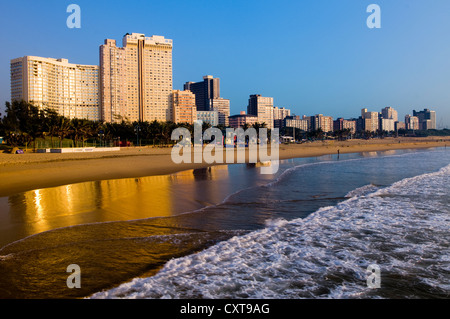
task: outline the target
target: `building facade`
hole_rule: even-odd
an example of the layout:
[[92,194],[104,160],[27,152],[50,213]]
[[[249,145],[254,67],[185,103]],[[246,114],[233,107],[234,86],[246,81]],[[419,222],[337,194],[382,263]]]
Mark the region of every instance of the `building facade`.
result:
[[363,130],[373,132],[377,132],[379,129],[379,113],[377,112],[369,112],[365,107],[361,112],[362,122],[363,126]]
[[408,114],[408,115],[405,116],[405,125],[407,130],[419,130],[419,118],[415,116],[412,116]]
[[260,95],[250,95],[247,112],[250,115],[257,116],[257,122],[261,123],[265,123],[267,128],[272,129],[274,128],[273,109],[273,97],[263,97]]
[[325,116],[322,114],[318,114],[313,117],[314,119],[314,126],[313,124],[314,130],[316,130],[320,129],[324,132],[332,132],[333,130],[333,118],[330,116]]
[[391,107],[386,107],[382,110],[381,115],[382,113],[382,118],[387,119],[391,119],[395,121],[393,122],[397,122],[398,120],[398,112],[394,109]]
[[143,34],[133,33],[124,35],[121,48],[116,46],[116,40],[106,39],[104,43],[100,48],[100,79],[101,113],[102,120],[107,122],[134,121],[173,121],[173,116],[169,101],[173,86],[172,69],[172,53],[173,41],[162,36],[147,37]]
[[11,60],[11,101],[19,101],[23,100],[31,103],[40,108],[50,108],[56,111],[60,115],[70,118],[86,119],[97,121],[100,119],[99,107],[99,70],[98,66],[90,65],[70,64],[67,59],[58,59],[29,56],[23,57]]
[[284,118],[283,122],[283,126],[285,127],[294,128],[305,131],[309,131],[309,121],[299,117],[301,116],[288,116]]
[[228,119],[230,115],[230,101],[229,99],[219,98],[215,98],[211,100],[212,106],[212,111],[217,111],[219,115],[219,119],[218,124],[227,127],[229,126],[229,121]]
[[209,124],[213,127],[217,127],[217,126],[219,123],[219,112],[217,111],[196,111],[197,115],[197,120],[202,121]]
[[229,118],[229,126],[233,128],[240,128],[249,127],[258,122],[258,118],[256,116],[247,114],[243,110],[240,114],[231,116]]
[[351,130],[350,131],[350,133],[354,134],[356,131],[356,121],[354,120],[346,120],[342,118],[339,118],[333,121],[333,130],[336,131],[341,131],[347,129]]
[[396,121],[393,120],[395,119],[390,119],[382,118],[380,120],[380,130],[389,132],[397,130],[395,128],[395,126]]
[[184,90],[188,90],[195,94],[197,111],[210,111],[213,106],[212,100],[220,98],[220,79],[214,77],[210,75],[203,76],[203,82],[186,82],[184,85]]
[[193,124],[197,119],[197,112],[195,104],[195,97],[193,93],[189,91],[173,90],[170,99],[170,103],[172,108],[173,120],[176,123],[184,123]]
[[413,111],[413,116],[417,117],[419,122],[419,129],[422,130],[436,129],[437,128],[436,121],[436,112],[428,109],[424,109],[424,110],[419,112]]

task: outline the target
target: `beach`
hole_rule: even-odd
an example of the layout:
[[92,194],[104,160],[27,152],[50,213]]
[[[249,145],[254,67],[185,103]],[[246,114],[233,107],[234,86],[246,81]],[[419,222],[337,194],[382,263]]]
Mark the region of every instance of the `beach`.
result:
[[[58,154],[50,153],[0,154],[0,197],[31,190],[84,182],[160,175],[164,175],[191,169],[205,168],[212,165],[205,162],[201,163],[187,163],[175,164],[171,158],[172,148],[138,147],[134,148],[123,148],[119,151],[113,152],[78,153]],[[279,160],[287,159],[322,156],[322,155],[380,151],[402,149],[443,147],[450,143],[450,137],[406,138],[408,137],[396,138],[374,139],[369,140],[325,141],[319,141],[301,144],[280,145],[279,152]]]
[[[372,151],[387,146],[376,145],[352,148],[365,151],[344,154],[343,145],[327,145],[330,155],[280,160],[278,173],[261,175],[262,165],[218,165],[165,175],[86,182],[18,193],[0,199],[0,298],[187,298],[257,298],[444,298],[449,295],[445,276],[448,263],[448,225],[450,154],[446,147],[414,148],[399,150]],[[82,273],[81,289],[68,289],[66,267],[74,264],[79,265]],[[381,289],[367,289],[366,270],[373,264],[380,266],[382,279]],[[134,169],[141,158],[149,161],[165,154],[118,157],[116,165],[129,161]],[[67,162],[69,169],[89,160],[55,160],[46,164],[57,166]],[[302,147],[312,153],[318,145],[290,145],[292,153]],[[108,160],[103,158],[90,160],[95,163]],[[340,156],[333,152],[340,146]],[[167,152],[156,148],[153,152]],[[328,151],[325,144],[321,153]],[[286,156],[288,149],[280,150]]]

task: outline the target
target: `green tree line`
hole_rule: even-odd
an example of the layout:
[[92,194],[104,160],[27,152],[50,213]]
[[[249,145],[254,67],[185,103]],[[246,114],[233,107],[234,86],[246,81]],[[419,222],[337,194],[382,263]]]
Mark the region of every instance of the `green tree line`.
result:
[[[189,130],[193,136],[194,124],[155,121],[149,122],[134,122],[108,123],[83,119],[69,119],[60,115],[55,111],[49,108],[40,108],[25,101],[15,101],[11,103],[6,101],[6,115],[0,118],[0,136],[4,137],[7,144],[13,147],[30,147],[36,150],[36,143],[38,139],[50,140],[51,145],[63,146],[63,141],[69,139],[74,147],[84,147],[90,145],[95,141],[95,145],[117,145],[126,142],[132,145],[148,145],[163,146],[172,144],[171,135],[176,128],[183,127]],[[265,123],[256,123],[252,126],[257,129],[266,126]],[[212,126],[207,123],[203,123],[203,131]],[[219,125],[218,127],[225,134],[226,127]]]

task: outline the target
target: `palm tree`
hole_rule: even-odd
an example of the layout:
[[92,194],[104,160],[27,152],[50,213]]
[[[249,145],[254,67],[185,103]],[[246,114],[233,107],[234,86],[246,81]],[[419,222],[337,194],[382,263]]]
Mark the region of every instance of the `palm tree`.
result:
[[63,139],[69,135],[71,130],[70,120],[62,116],[60,116],[54,128],[54,132],[55,132],[59,139],[59,144],[61,149],[62,147],[62,143]]

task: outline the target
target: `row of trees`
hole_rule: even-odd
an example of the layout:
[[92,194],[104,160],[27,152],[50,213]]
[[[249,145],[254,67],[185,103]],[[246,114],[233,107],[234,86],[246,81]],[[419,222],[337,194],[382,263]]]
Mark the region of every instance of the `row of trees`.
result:
[[[51,145],[57,144],[62,148],[63,140],[68,139],[72,140],[72,145],[76,147],[84,146],[88,143],[99,145],[108,145],[129,142],[135,145],[167,145],[172,143],[171,138],[172,132],[179,127],[187,128],[193,137],[194,125],[186,123],[177,124],[172,122],[136,122],[106,123],[81,119],[70,119],[59,115],[52,109],[41,109],[25,101],[6,102],[6,115],[0,119],[0,136],[3,136],[8,144],[15,147],[24,146],[36,148],[36,140],[41,139],[50,140]],[[266,127],[265,123],[257,123],[252,126],[259,132],[259,128]],[[207,123],[203,123],[203,131],[212,126]],[[224,134],[226,128],[219,125],[218,127]]]

